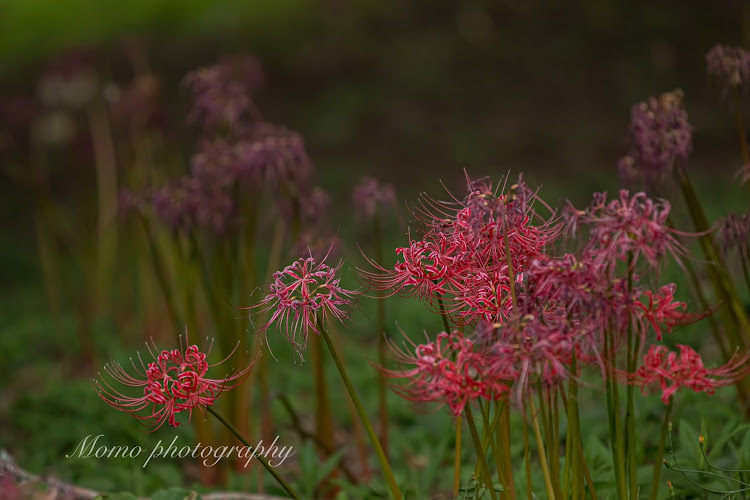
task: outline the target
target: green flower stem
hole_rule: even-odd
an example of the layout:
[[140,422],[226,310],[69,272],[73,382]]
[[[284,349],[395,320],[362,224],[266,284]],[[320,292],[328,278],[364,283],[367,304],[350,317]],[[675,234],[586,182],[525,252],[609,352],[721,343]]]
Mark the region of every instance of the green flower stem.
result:
[[512,465],[510,439],[510,414],[508,400],[501,402],[495,404],[500,407],[501,416],[500,427],[501,432],[498,435],[498,448],[502,442],[503,444],[502,448],[504,453],[504,459],[505,475],[508,481],[509,492],[511,500],[516,500],[516,495]]
[[[266,435],[270,434],[272,426],[271,405],[271,400],[269,384],[269,372],[268,357],[262,355],[258,361],[258,367],[252,371],[257,376],[261,406],[260,427],[262,432]],[[265,276],[263,283],[270,283],[274,270],[278,269],[283,246],[286,224],[281,217],[275,223],[270,251]],[[267,320],[267,312],[263,312],[257,320],[259,324],[264,324]],[[255,347],[259,349],[262,343],[261,336],[256,336],[256,342],[253,343]]]
[[[625,425],[627,436],[627,453],[626,457],[628,472],[630,500],[638,500],[637,469],[637,462],[635,446],[636,442],[635,429],[634,398],[634,384],[628,384],[626,391],[626,408]],[[627,344],[627,370],[628,374],[634,373],[638,362],[637,357],[640,350],[640,336],[635,332],[632,317],[628,316]],[[633,285],[633,274],[632,270],[634,265],[633,257],[631,253],[628,257],[628,291],[632,293]]]
[[748,151],[748,147],[742,112],[742,104],[738,86],[734,85],[732,88],[732,94],[735,106],[738,131],[741,149],[741,153],[743,161],[743,165],[750,163],[750,154]]
[[670,399],[665,411],[665,414],[661,429],[660,439],[654,467],[651,490],[649,495],[650,500],[657,500],[661,472],[663,464],[663,458],[665,447],[666,438],[668,433],[668,429],[673,403],[673,399]]
[[[711,235],[707,233],[700,237],[700,242],[707,260],[711,278],[718,295],[730,306],[732,314],[739,327],[739,332],[735,329],[728,329],[734,336],[733,341],[736,345],[745,346],[743,332],[746,338],[750,333],[750,326],[743,306],[738,299],[739,296],[726,270],[727,269]],[[698,197],[682,165],[675,165],[675,172],[677,176],[692,219],[697,231],[704,232],[709,230],[710,226]]]
[[286,482],[265,459],[265,458],[258,454],[255,450],[237,430],[237,429],[222,416],[213,410],[211,406],[206,407],[207,411],[217,418],[236,438],[251,450],[254,455],[263,466],[274,478],[285,491],[293,498],[297,500],[301,500],[301,498],[295,490],[290,486]]
[[[706,297],[697,274],[690,259],[686,259],[681,263],[683,264],[697,297],[701,307],[704,311],[709,311],[711,307]],[[711,327],[712,336],[721,350],[725,360],[729,359],[731,350],[725,345],[726,339],[722,336],[719,324],[714,314],[709,314],[707,318]],[[670,216],[668,216],[667,223],[670,228],[674,229],[674,225]],[[675,237],[682,243],[678,235]]]
[[401,500],[403,496],[397,484],[390,465],[377,436],[354,388],[343,364],[327,332],[319,318],[318,319],[318,327],[320,332],[323,337],[332,356],[345,386],[372,443],[384,474],[390,490],[395,500]]
[[[388,413],[386,383],[385,375],[379,371],[378,376],[379,420],[379,429],[384,452],[387,458],[389,452]],[[378,359],[380,366],[386,367],[387,336],[385,325],[385,310],[384,291],[380,290],[378,293],[380,300],[376,300],[377,306]],[[380,219],[380,214],[377,209],[372,220],[372,226],[374,245],[375,257],[376,263],[383,266],[382,233]]]
[[750,270],[748,266],[748,261],[750,261],[750,257],[746,251],[741,248],[740,251],[740,259],[743,271],[744,279],[745,279],[745,283],[749,292],[750,292]]
[[556,500],[555,489],[551,481],[550,473],[538,419],[537,411],[534,404],[533,396],[529,396],[528,399],[529,407],[529,411],[531,415],[533,431],[534,431],[540,461],[545,482],[548,498],[550,500]]
[[310,339],[313,356],[313,371],[315,402],[315,431],[316,435],[325,445],[328,449],[334,449],[334,430],[332,413],[325,374],[325,366],[322,341],[317,335]]
[[[486,436],[494,460],[499,482],[503,487],[503,495],[500,496],[504,498],[508,490],[503,463],[499,453],[499,446],[495,438],[498,434],[498,426],[500,415],[500,411],[495,411],[492,419],[490,421],[489,407],[490,409],[490,403],[483,405],[481,399],[477,400],[483,415],[483,421],[490,424],[484,426],[483,432]],[[484,442],[483,445],[486,449]]]
[[510,290],[511,294],[513,311],[517,310],[517,295],[515,285],[515,277],[512,262],[509,240],[507,236],[507,218],[503,217],[503,227],[504,233],[503,238],[505,247],[504,251],[506,259]]
[[456,436],[455,443],[454,468],[453,497],[458,498],[460,485],[461,460],[462,440],[462,416],[460,415],[456,417]]
[[482,474],[486,486],[491,493],[492,500],[496,500],[497,498],[488,464],[487,465],[486,454],[483,450],[474,420],[470,404],[466,404],[464,410],[474,446],[481,464],[481,476]]
[[525,418],[522,423],[522,428],[524,452],[525,473],[527,500],[533,500],[534,497],[533,492],[531,468],[530,451],[528,431],[528,424]]
[[[98,211],[97,217],[96,256],[95,300],[96,307],[107,306],[106,288],[110,283],[117,250],[117,163],[115,149],[109,120],[104,102],[98,100],[87,107],[87,119],[89,125],[95,161]],[[96,309],[96,313],[102,312]]]
[[178,331],[181,324],[174,301],[174,295],[169,284],[169,280],[166,275],[166,266],[156,248],[157,242],[156,237],[146,217],[139,213],[139,217],[146,236],[146,242],[153,265],[153,269],[164,298],[168,315],[174,328]]
[[438,295],[437,297],[439,308],[443,323],[444,328],[446,333],[450,333],[450,328],[447,314],[442,297]]
[[[614,379],[614,369],[608,365],[605,383],[607,399],[607,404],[611,445],[617,492],[619,500],[627,500],[627,491],[624,446],[620,418],[619,397],[617,387],[617,383]],[[606,354],[610,359],[614,360],[614,351],[611,345],[610,335],[605,332],[605,350]]]

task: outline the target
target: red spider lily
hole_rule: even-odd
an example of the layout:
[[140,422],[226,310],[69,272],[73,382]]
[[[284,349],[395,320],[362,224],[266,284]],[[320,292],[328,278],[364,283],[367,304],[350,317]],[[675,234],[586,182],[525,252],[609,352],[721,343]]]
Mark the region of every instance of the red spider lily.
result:
[[[408,246],[396,250],[401,259],[392,269],[387,269],[367,259],[376,271],[360,271],[360,275],[376,290],[409,296],[416,296],[431,303],[434,298],[441,298],[447,308],[445,312],[458,314],[464,323],[480,320],[500,321],[508,316],[512,307],[511,292],[511,281],[520,281],[531,260],[544,255],[544,249],[558,237],[559,229],[555,221],[543,218],[532,209],[532,202],[538,199],[522,180],[502,195],[487,179],[472,180],[467,177],[468,195],[461,201],[441,202],[425,197],[413,211],[419,222],[423,224],[425,232],[421,239],[410,239]],[[537,225],[532,225],[532,221],[542,221]]]
[[571,207],[566,213],[570,230],[574,233],[580,223],[590,227],[589,240],[583,253],[592,256],[592,262],[605,267],[612,271],[618,261],[626,261],[631,257],[634,265],[642,256],[652,268],[656,268],[661,258],[668,252],[678,260],[688,252],[676,238],[674,234],[687,234],[675,230],[667,226],[667,221],[670,211],[670,205],[665,199],[655,202],[641,192],[631,196],[627,190],[620,190],[618,198],[607,203],[607,193],[597,193],[585,211],[578,211]]
[[184,348],[180,338],[181,348],[169,351],[163,350],[157,355],[158,350],[153,342],[147,348],[154,361],[146,365],[139,354],[140,369],[131,357],[131,365],[142,376],[131,376],[119,363],[112,361],[105,366],[104,370],[115,382],[126,386],[143,388],[143,396],[135,397],[124,394],[114,387],[105,379],[93,382],[100,397],[113,408],[130,413],[140,423],[153,430],[160,428],[165,421],[171,426],[183,425],[177,418],[178,414],[186,412],[190,421],[193,408],[203,408],[213,405],[215,400],[224,392],[240,385],[249,374],[255,362],[221,379],[213,379],[206,376],[209,368],[219,365],[231,357],[234,351],[222,361],[210,366],[206,360],[210,352],[212,343],[202,351],[195,345]]
[[301,359],[310,332],[320,334],[317,322],[326,323],[330,316],[340,321],[350,318],[348,309],[354,302],[354,297],[360,292],[347,290],[340,286],[340,280],[335,274],[344,262],[333,268],[325,264],[325,256],[319,264],[313,257],[300,259],[280,271],[274,272],[274,282],[270,284],[265,298],[255,305],[241,309],[251,309],[260,308],[261,312],[273,311],[270,318],[259,330],[265,333],[274,323],[285,331],[286,338],[291,342]]
[[[577,349],[580,349],[579,360],[604,365],[601,355],[605,342],[605,335],[609,335],[615,349],[622,338],[611,333],[625,331],[638,294],[628,288],[627,281],[607,275],[602,267],[593,262],[589,255],[580,259],[571,253],[559,258],[538,259],[532,262],[525,277],[527,309],[529,313],[537,314],[532,308],[542,311],[545,322],[567,331],[567,336],[575,339]],[[633,276],[633,281],[637,282],[637,276]]]
[[576,327],[554,311],[547,314],[540,310],[538,314],[526,314],[520,317],[515,317],[501,324],[480,323],[475,335],[486,346],[487,352],[488,370],[492,373],[500,372],[512,375],[513,391],[520,407],[531,388],[539,383],[549,387],[554,387],[568,378],[570,365],[574,353],[581,351],[581,343],[585,341],[586,331]]
[[742,379],[750,373],[750,364],[746,364],[750,356],[750,352],[746,352],[741,356],[736,354],[722,367],[711,369],[705,368],[700,355],[691,348],[684,345],[678,345],[679,352],[669,352],[665,346],[657,345],[652,345],[644,358],[644,364],[633,374],[620,374],[621,378],[627,377],[628,382],[640,386],[644,392],[649,385],[658,384],[662,391],[662,401],[667,405],[673,396],[680,388],[685,387],[697,392],[705,392],[710,395],[714,394],[716,388],[733,385]]
[[414,355],[398,347],[392,340],[388,340],[397,362],[414,366],[411,369],[399,370],[380,369],[385,376],[396,379],[406,379],[405,384],[394,387],[395,392],[409,401],[418,402],[435,402],[447,405],[455,417],[462,413],[466,405],[477,399],[496,400],[508,393],[510,387],[502,381],[514,378],[511,373],[492,371],[488,368],[490,359],[483,352],[475,350],[473,341],[465,338],[460,332],[454,331],[450,334],[445,332],[438,334],[436,341],[414,346]]
[[646,291],[644,293],[648,298],[648,305],[638,301],[634,302],[635,307],[641,310],[636,312],[636,317],[649,322],[655,331],[657,340],[662,340],[662,329],[664,326],[669,333],[673,327],[693,323],[707,316],[711,312],[699,313],[689,313],[677,311],[680,309],[684,309],[687,305],[683,302],[674,301],[674,295],[676,288],[675,283],[661,287],[657,293]]

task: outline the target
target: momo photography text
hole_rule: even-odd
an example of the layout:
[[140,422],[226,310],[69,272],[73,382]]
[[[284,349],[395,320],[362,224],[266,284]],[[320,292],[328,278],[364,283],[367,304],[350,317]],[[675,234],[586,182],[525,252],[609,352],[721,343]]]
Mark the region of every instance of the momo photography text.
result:
[[175,459],[200,459],[203,465],[210,467],[215,465],[222,459],[235,457],[241,460],[245,460],[244,467],[248,466],[255,456],[261,456],[273,467],[277,467],[283,464],[289,456],[294,455],[295,451],[292,446],[280,446],[278,436],[269,444],[265,444],[261,439],[253,449],[247,446],[211,446],[199,444],[181,446],[177,444],[179,436],[175,436],[168,445],[160,439],[147,454],[145,448],[138,446],[128,446],[108,445],[104,443],[104,435],[100,434],[96,436],[90,435],[83,438],[72,453],[66,454],[66,458],[95,458],[99,459],[114,458],[136,459],[144,457],[143,468],[147,466],[152,459],[160,458]]

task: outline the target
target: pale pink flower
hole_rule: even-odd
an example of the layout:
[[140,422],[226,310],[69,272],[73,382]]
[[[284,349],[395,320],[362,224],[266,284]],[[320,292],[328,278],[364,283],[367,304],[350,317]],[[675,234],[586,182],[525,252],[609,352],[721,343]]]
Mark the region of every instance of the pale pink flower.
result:
[[312,257],[299,259],[282,270],[274,273],[274,281],[269,286],[264,297],[258,304],[241,309],[258,309],[262,312],[271,312],[270,319],[258,330],[267,335],[268,329],[275,325],[283,332],[301,358],[310,333],[320,334],[319,328],[332,318],[343,321],[349,318],[349,309],[355,302],[354,298],[359,292],[344,289],[340,284],[340,280],[336,275],[344,261],[334,268],[325,264],[325,258],[319,263]]
[[573,234],[581,224],[589,228],[589,239],[582,253],[590,256],[596,264],[613,270],[618,261],[625,262],[631,257],[634,265],[641,258],[645,259],[650,267],[657,268],[661,258],[668,253],[678,260],[687,254],[687,249],[676,239],[675,234],[685,234],[669,227],[667,221],[670,211],[670,204],[665,200],[654,201],[641,192],[632,195],[626,190],[620,190],[619,197],[608,202],[606,193],[596,193],[590,205],[582,211],[571,208],[566,212],[568,227]]

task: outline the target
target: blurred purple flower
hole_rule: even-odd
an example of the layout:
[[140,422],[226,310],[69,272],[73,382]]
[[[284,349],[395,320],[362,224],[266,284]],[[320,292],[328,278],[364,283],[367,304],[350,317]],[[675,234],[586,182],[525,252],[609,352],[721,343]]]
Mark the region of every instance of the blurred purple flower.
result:
[[571,207],[566,211],[568,228],[572,234],[579,223],[589,227],[589,239],[584,250],[584,255],[594,263],[607,269],[614,270],[618,261],[624,262],[631,258],[634,266],[640,257],[645,259],[651,268],[657,268],[659,261],[668,252],[677,259],[687,254],[687,249],[676,239],[675,234],[686,235],[671,228],[666,223],[671,210],[670,204],[665,200],[654,201],[641,192],[632,195],[626,190],[620,190],[618,198],[608,201],[606,192],[594,194],[591,204],[581,212]]
[[731,213],[718,221],[718,236],[720,244],[725,252],[729,252],[736,249],[746,256],[750,256],[750,213],[739,215]]
[[142,129],[148,127],[158,127],[164,120],[164,107],[161,100],[162,94],[160,80],[153,74],[148,73],[138,76],[123,89],[113,83],[107,85],[104,92],[105,96],[109,103],[113,121],[117,123],[129,124],[137,129]]
[[173,231],[190,229],[195,221],[197,207],[200,189],[200,185],[194,177],[184,176],[169,183],[154,191],[152,201],[156,213]]
[[127,188],[121,188],[118,194],[118,214],[122,217],[127,217],[132,213],[141,214],[145,212],[147,204],[152,198],[152,193],[148,190],[140,190],[140,191]]
[[303,230],[298,239],[292,251],[293,255],[309,256],[317,260],[321,260],[327,257],[336,258],[340,257],[342,252],[340,239],[335,235],[327,234],[320,234],[320,231],[312,230]]
[[301,135],[284,127],[267,123],[262,123],[253,127],[251,132],[247,138],[239,141],[233,146],[237,161],[237,175],[239,179],[252,183],[263,182],[275,187],[286,185],[286,189],[292,186],[297,186],[307,183],[313,169],[312,163],[306,152],[303,139]]
[[684,93],[678,89],[632,106],[629,130],[630,138],[630,148],[628,154],[634,164],[639,168],[647,181],[659,184],[670,174],[676,161],[686,161],[692,150],[692,127],[689,123],[687,113],[683,106]]
[[377,180],[368,176],[362,178],[358,184],[354,187],[352,198],[356,212],[366,219],[370,219],[374,216],[376,212],[395,208],[396,202],[395,191],[393,185],[389,183],[381,183]]
[[40,99],[45,106],[52,108],[64,107],[75,109],[81,108],[90,102],[95,97],[99,86],[99,82],[96,68],[101,56],[91,49],[77,48],[68,51],[60,55],[48,65],[39,78],[37,86],[37,92]]
[[187,119],[191,121],[201,123],[205,130],[212,131],[220,130],[224,127],[233,128],[239,124],[243,116],[249,115],[258,120],[257,111],[250,97],[251,93],[262,86],[264,78],[261,66],[257,58],[250,56],[234,56],[212,66],[198,69],[187,74],[184,79],[184,83],[191,91],[193,95],[192,108]]
[[235,203],[230,191],[217,185],[207,184],[202,184],[197,193],[195,215],[198,226],[215,234],[220,235],[226,234],[232,228],[235,212]]
[[726,45],[718,44],[707,53],[706,58],[707,70],[708,74],[721,84],[724,94],[725,94],[733,87],[738,87],[747,85],[750,74],[750,52],[738,47],[731,47]]
[[191,162],[192,175],[202,183],[221,188],[231,188],[236,180],[237,174],[237,158],[231,144],[222,139],[218,139],[211,141],[201,141],[198,152],[193,155]]

